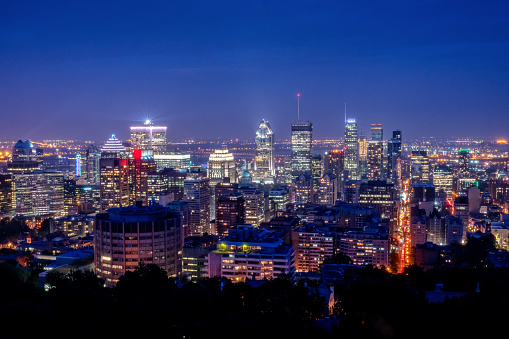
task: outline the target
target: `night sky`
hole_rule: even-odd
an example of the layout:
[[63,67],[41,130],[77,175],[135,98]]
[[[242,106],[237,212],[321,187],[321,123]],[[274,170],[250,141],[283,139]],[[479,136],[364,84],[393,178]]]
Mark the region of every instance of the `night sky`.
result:
[[114,132],[121,140],[129,137],[129,125],[149,118],[168,127],[168,139],[173,140],[185,138],[252,138],[261,118],[268,119],[278,138],[290,138],[290,123],[297,119],[297,93],[301,93],[300,118],[313,122],[315,138],[339,138],[344,134],[344,102],[350,117],[355,117],[368,136],[370,123],[383,123],[386,140],[394,129],[403,130],[403,138],[427,137],[509,137],[509,1],[137,1],[2,1],[0,8],[0,140],[35,139],[60,139],[105,140]]

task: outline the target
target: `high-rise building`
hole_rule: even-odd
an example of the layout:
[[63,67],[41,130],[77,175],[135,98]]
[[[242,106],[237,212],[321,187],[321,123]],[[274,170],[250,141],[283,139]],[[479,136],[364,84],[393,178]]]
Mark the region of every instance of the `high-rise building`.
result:
[[223,182],[225,178],[229,178],[230,183],[237,183],[237,176],[236,165],[235,160],[233,154],[228,152],[225,146],[223,149],[216,149],[214,153],[210,154],[209,159],[207,165],[207,175],[210,179],[210,184],[215,185],[218,183]]
[[100,185],[100,168],[101,150],[97,147],[93,145],[88,145],[83,161],[84,165],[83,176],[87,181],[89,185]]
[[312,157],[312,170],[311,175],[313,183],[313,192],[315,195],[318,191],[320,185],[320,181],[323,175],[323,160],[321,155],[319,154],[313,154]]
[[345,140],[344,163],[344,170],[348,171],[348,180],[358,180],[359,178],[358,174],[359,156],[358,133],[358,128],[355,119],[347,119],[345,126]]
[[411,158],[411,177],[412,183],[423,184],[428,184],[430,181],[430,164],[429,159],[427,155],[427,151],[412,151]]
[[153,150],[155,154],[159,154],[166,151],[167,147],[167,141],[166,137],[167,127],[159,126],[154,126],[150,120],[146,120],[143,126],[134,126],[130,127],[131,133],[131,140],[133,149],[149,150]]
[[43,160],[43,150],[39,148],[35,148],[33,144],[28,140],[25,141],[19,140],[13,148],[11,155],[11,160],[7,164],[7,168],[8,172],[13,173],[28,173],[37,170],[42,170]]
[[335,236],[333,232],[318,229],[311,224],[298,228],[292,231],[292,244],[296,254],[296,272],[319,272],[323,263],[326,258],[330,257],[334,254]]
[[242,188],[240,186],[236,192],[241,193],[245,201],[245,223],[258,227],[265,221],[266,211],[267,205],[265,201],[265,196],[264,192],[259,190],[255,188]]
[[311,122],[294,122],[291,126],[291,149],[292,155],[291,159],[292,179],[295,179],[300,173],[305,172],[311,175],[312,167],[312,136],[313,126]]
[[338,184],[338,180],[337,176],[331,173],[325,173],[321,179],[319,188],[318,193],[318,202],[327,206],[331,206],[335,204],[335,203],[338,198],[338,191],[339,193]]
[[453,170],[446,165],[439,165],[434,168],[433,175],[433,184],[437,191],[443,190],[447,194],[447,198],[450,199],[452,198],[453,188],[453,176],[454,178]]
[[14,175],[15,199],[15,203],[16,215],[29,216],[52,215],[58,217],[66,215],[64,204],[64,177],[63,173],[36,170],[28,173],[19,173]]
[[401,180],[401,159],[402,146],[401,131],[393,131],[393,138],[388,141],[387,146],[387,179],[394,184],[399,187]]
[[158,171],[165,169],[165,168],[178,170],[181,169],[188,169],[191,165],[190,154],[180,154],[173,152],[169,154],[169,152],[165,152],[164,154],[154,154],[153,156],[157,166]]
[[165,270],[171,278],[181,274],[182,268],[182,255],[183,243],[182,222],[180,214],[171,212],[166,208],[159,205],[142,206],[140,203],[129,207],[109,209],[107,213],[97,214],[94,232],[94,262],[97,275],[105,280],[107,286],[114,286],[120,277],[128,271],[134,271],[141,263],[148,264],[154,264]]
[[324,158],[323,162],[324,168],[324,173],[331,173],[339,178],[343,170],[344,160],[344,151],[340,150],[331,150],[324,153]]
[[217,233],[219,235],[223,235],[227,234],[229,229],[233,228],[240,224],[245,224],[245,202],[242,194],[238,193],[233,193],[231,194],[221,195],[218,199],[216,203],[216,216],[215,221]]
[[313,191],[313,178],[306,172],[302,172],[295,180],[295,196],[296,202],[303,203],[312,203]]
[[0,174],[0,211],[7,211],[12,210],[15,206],[14,182],[12,174]]
[[381,124],[371,124],[371,139],[368,144],[367,165],[367,176],[369,180],[382,180],[383,176],[383,130]]
[[367,170],[368,170],[367,166],[368,146],[368,142],[367,138],[363,135],[361,134],[358,140],[358,149],[359,147],[358,154],[359,163],[358,168],[358,178],[359,180],[363,180],[367,178]]
[[116,207],[129,206],[129,162],[127,156],[126,150],[121,141],[117,139],[113,134],[110,139],[106,142],[101,151],[100,168],[101,204],[101,211],[105,211],[110,208]]
[[458,177],[461,178],[469,178],[470,176],[469,166],[470,154],[470,150],[468,149],[459,149],[458,152]]
[[189,206],[189,234],[194,235],[201,235],[205,233],[210,233],[210,178],[194,177],[196,178],[189,178],[184,180],[184,201],[188,202]]
[[380,268],[389,266],[390,238],[386,233],[380,232],[373,232],[370,230],[349,230],[342,234],[339,241],[339,251],[351,258],[354,265],[372,265]]
[[255,136],[255,177],[260,180],[269,177],[275,177],[275,158],[274,143],[275,139],[274,134],[267,120],[262,120],[260,123]]
[[156,164],[153,157],[153,150],[148,150],[134,149],[132,156],[129,159],[129,167],[130,177],[129,181],[130,187],[130,199],[131,205],[141,200],[144,205],[148,205],[150,198],[155,201],[156,197],[150,197],[149,184],[148,173],[156,173]]

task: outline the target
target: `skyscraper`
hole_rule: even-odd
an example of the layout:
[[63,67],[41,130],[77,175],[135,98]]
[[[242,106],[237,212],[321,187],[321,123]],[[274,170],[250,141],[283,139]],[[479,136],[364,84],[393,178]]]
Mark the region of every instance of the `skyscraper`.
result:
[[233,154],[228,152],[225,146],[223,149],[216,149],[214,153],[210,154],[209,159],[207,165],[207,175],[210,179],[211,186],[221,182],[227,177],[231,183],[237,183],[237,176],[236,165],[235,160]]
[[359,147],[358,156],[359,161],[358,170],[358,180],[367,178],[367,167],[368,145],[368,141],[367,139],[362,133],[358,140],[358,149]]
[[295,179],[300,173],[305,172],[311,175],[312,165],[312,136],[313,126],[311,122],[294,122],[291,126],[291,146],[292,156],[291,160],[292,170],[292,179]]
[[358,135],[358,128],[355,119],[347,119],[345,126],[345,151],[344,170],[348,170],[348,180],[359,180],[358,173],[359,156]]
[[430,181],[430,164],[429,159],[427,155],[427,151],[412,151],[411,158],[411,175],[412,183],[428,184]]
[[189,234],[196,235],[201,235],[204,233],[210,233],[210,184],[209,186],[210,179],[208,178],[194,177],[196,178],[189,178],[184,180],[184,200],[189,203]]
[[401,162],[402,140],[402,136],[401,131],[393,131],[393,138],[390,139],[387,144],[387,176],[388,180],[394,183],[398,186],[401,182]]
[[367,165],[367,175],[368,179],[373,180],[382,180],[383,160],[383,130],[381,124],[371,124],[371,139],[368,144]]
[[274,141],[275,139],[274,134],[270,126],[268,121],[262,119],[256,132],[255,141],[255,177],[260,180],[269,177],[275,176],[274,149]]
[[153,150],[155,154],[159,154],[166,151],[167,147],[167,142],[166,135],[167,127],[161,126],[154,126],[150,120],[146,120],[143,126],[134,126],[130,127],[131,133],[131,140],[133,149],[149,150]]
[[116,207],[127,206],[129,205],[129,166],[124,147],[121,141],[116,138],[114,134],[111,137],[102,148],[100,163],[100,179],[101,211],[105,211],[110,208]]

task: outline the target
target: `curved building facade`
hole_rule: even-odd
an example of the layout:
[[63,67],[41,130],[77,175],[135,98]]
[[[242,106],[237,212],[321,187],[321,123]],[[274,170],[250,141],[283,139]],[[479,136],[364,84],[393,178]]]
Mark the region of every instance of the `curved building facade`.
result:
[[255,168],[256,176],[260,179],[270,177],[275,175],[274,150],[274,134],[272,130],[268,121],[262,120],[256,132],[255,141]]
[[182,270],[182,260],[183,238],[181,214],[169,211],[166,207],[158,205],[143,206],[138,204],[129,207],[109,209],[107,213],[98,214],[94,228],[94,261],[97,275],[104,280],[107,286],[114,286],[120,277],[128,271],[133,271],[140,263],[149,264],[155,264],[167,271],[169,276],[178,276]]

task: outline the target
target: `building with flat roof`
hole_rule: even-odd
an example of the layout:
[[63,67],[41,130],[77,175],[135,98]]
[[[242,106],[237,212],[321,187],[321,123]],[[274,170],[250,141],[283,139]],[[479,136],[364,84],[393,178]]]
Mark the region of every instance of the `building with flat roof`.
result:
[[293,278],[295,271],[295,252],[292,246],[284,246],[282,238],[273,237],[269,231],[265,229],[257,229],[250,225],[238,225],[235,229],[230,229],[228,237],[218,242],[215,250],[209,253],[208,258],[208,267],[209,277],[224,277],[229,279],[234,282],[242,282],[248,279],[256,280],[273,279],[283,276],[289,276]]
[[97,214],[94,230],[94,261],[97,275],[105,280],[107,286],[114,286],[120,277],[128,271],[132,271],[140,264],[154,264],[162,268],[172,277],[180,275],[182,268],[182,255],[183,243],[182,220],[181,214],[172,212],[168,208],[158,205],[143,206],[140,202],[133,206],[109,209],[106,213]]

